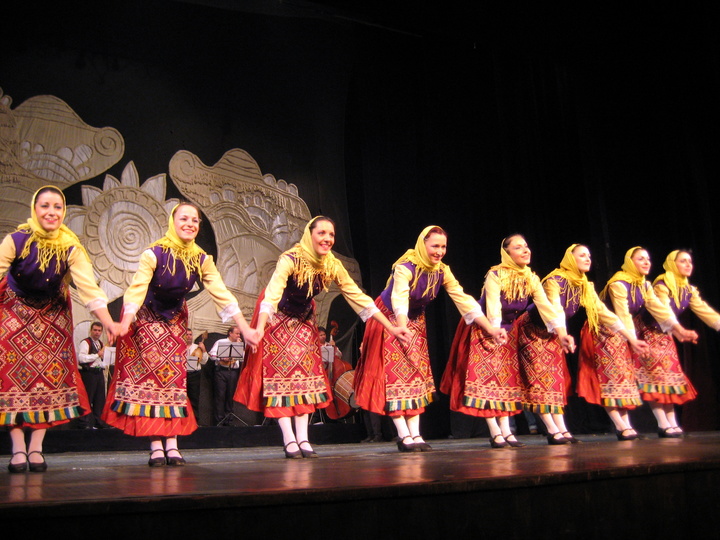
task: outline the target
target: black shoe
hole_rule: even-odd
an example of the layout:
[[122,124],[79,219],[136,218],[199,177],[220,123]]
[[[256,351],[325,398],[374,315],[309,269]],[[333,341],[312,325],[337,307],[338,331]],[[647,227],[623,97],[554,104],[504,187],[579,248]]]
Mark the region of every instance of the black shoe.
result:
[[569,442],[573,444],[581,443],[582,441],[575,438],[571,433],[566,431],[562,433],[563,437]]
[[[420,442],[413,442],[414,446],[422,452],[425,452],[432,451],[432,448],[427,442],[424,441]],[[420,436],[415,436],[417,437],[413,437],[413,441],[415,441],[415,439],[422,439],[422,437]]]
[[412,441],[412,437],[407,436],[397,441],[397,445],[400,452],[417,452],[421,450],[412,442],[406,444],[404,441],[408,439]]
[[658,437],[661,438],[682,438],[684,433],[680,432],[669,432],[670,429],[675,429],[672,427],[671,427],[663,429],[659,428],[658,431]]
[[[166,465],[166,458],[164,450],[161,447],[160,449],[152,450],[150,453],[150,458],[148,462],[148,466],[153,467],[158,467]],[[153,455],[158,452],[161,452],[163,456],[154,458]]]
[[[284,446],[284,451],[286,459],[302,459],[303,454],[296,441],[291,441]],[[293,452],[288,451],[288,447],[293,444],[298,445],[298,450]]]
[[[28,463],[27,459],[28,457],[26,452],[14,452],[11,457],[11,461],[8,465],[8,471],[11,473],[22,473],[26,472],[28,467]],[[15,464],[12,463],[12,458],[16,455],[20,454],[25,455],[26,460],[24,462]]]
[[310,444],[308,441],[301,441],[298,445],[303,458],[318,458],[318,455],[313,449],[309,450],[303,449],[301,445],[305,443]]
[[[178,448],[171,448],[166,450],[165,449],[166,462],[168,466],[185,466],[186,462],[182,455],[179,452]],[[178,452],[178,456],[167,456],[170,451]]]
[[[509,446],[508,443],[502,435],[503,434],[499,434],[489,439],[490,440],[491,448],[505,448]],[[497,440],[499,437],[500,441]]]
[[[526,446],[524,443],[519,442],[515,436],[512,433],[507,436],[502,435],[505,441],[509,446],[514,448],[518,448]],[[510,437],[513,437],[514,440],[510,440]]]
[[[47,464],[44,457],[43,453],[39,451],[32,451],[27,454],[28,458],[28,467],[30,472],[45,472],[47,469]],[[30,461],[30,456],[33,454],[39,454],[42,458],[42,462],[34,463]]]
[[[555,433],[547,435],[547,440],[549,445],[562,445],[569,444],[570,441],[563,436],[561,432],[557,432]],[[559,435],[559,439],[555,437]]]
[[[619,441],[630,441],[638,439],[638,435],[633,428],[628,428],[623,430],[616,430],[616,435]],[[633,432],[628,434],[626,436],[626,432]]]

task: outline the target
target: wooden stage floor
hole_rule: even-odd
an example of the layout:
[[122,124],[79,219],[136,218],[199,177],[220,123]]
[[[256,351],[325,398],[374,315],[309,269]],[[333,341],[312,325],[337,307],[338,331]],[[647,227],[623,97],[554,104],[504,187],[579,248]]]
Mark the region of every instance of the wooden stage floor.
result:
[[177,468],[148,468],[146,452],[98,452],[49,454],[47,473],[0,474],[0,514],[6,527],[27,531],[30,523],[39,532],[65,530],[71,538],[86,538],[91,527],[101,527],[103,538],[188,538],[190,534],[221,534],[220,538],[251,534],[287,538],[336,533],[341,538],[431,538],[455,534],[509,538],[535,537],[636,538],[666,537],[677,531],[686,535],[714,529],[713,538],[720,534],[720,432],[694,433],[684,439],[659,439],[655,436],[631,442],[619,442],[611,435],[584,435],[582,445],[549,446],[541,436],[519,436],[528,446],[517,449],[490,449],[487,439],[431,440],[434,452],[401,454],[393,443],[316,445],[320,459],[285,460],[280,447],[185,450],[188,466]]

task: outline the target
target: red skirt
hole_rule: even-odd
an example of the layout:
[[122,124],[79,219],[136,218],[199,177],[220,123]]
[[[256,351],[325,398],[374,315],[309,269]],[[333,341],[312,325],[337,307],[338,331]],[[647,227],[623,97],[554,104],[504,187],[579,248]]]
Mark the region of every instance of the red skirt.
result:
[[[411,343],[403,344],[387,332],[382,325],[373,319],[367,320],[362,346],[362,353],[355,370],[354,384],[356,401],[359,407],[369,411],[393,417],[404,416],[415,416],[424,412],[426,406],[434,400],[435,387],[431,369],[427,341],[425,317],[424,313],[415,319],[409,320],[407,327],[412,333]],[[394,314],[388,310],[380,298],[374,303],[393,324],[396,320]]]
[[643,400],[669,404],[683,404],[697,397],[697,392],[683,371],[679,359],[676,346],[672,336],[664,333],[654,326],[648,326],[639,317],[634,320],[638,337],[648,343],[651,352],[648,358],[642,358],[637,355],[633,356],[639,388]]
[[523,395],[523,407],[527,410],[538,413],[563,414],[569,392],[570,375],[567,366],[564,352],[557,334],[548,332],[545,328],[539,327],[531,322],[530,316],[526,311],[518,320],[518,352],[520,371],[520,378]]
[[56,297],[40,300],[21,299],[7,285],[7,279],[3,278],[0,283],[0,425],[15,427],[26,426],[35,429],[43,429],[68,422],[72,419],[89,413],[91,409],[78,369],[73,339],[73,328],[70,296],[65,285]]
[[[256,349],[246,356],[244,367],[233,399],[243,404],[249,409],[261,412],[267,417],[277,418],[304,415],[329,406],[332,400],[328,378],[322,366],[317,325],[315,321],[313,304],[311,316],[304,320],[278,312],[271,317],[263,339]],[[260,304],[264,297],[264,290],[258,298],[251,326],[257,326]]]
[[608,327],[601,324],[597,336],[591,332],[586,321],[581,331],[581,347],[579,357],[579,367],[577,391],[579,396],[583,397],[587,402],[608,407],[614,407],[626,409],[631,409],[643,404],[638,389],[629,346],[620,334],[611,331]]
[[184,338],[187,321],[187,307],[184,303],[182,310],[169,321],[160,318],[145,306],[141,307],[127,335],[118,340],[115,368],[102,417],[104,421],[129,435],[139,437],[174,437],[180,435],[188,435],[198,428],[187,394],[186,351],[187,347]]
[[467,325],[462,319],[458,325],[451,349],[449,359],[440,386],[441,391],[450,396],[450,408],[454,411],[477,417],[490,417],[511,416],[519,413],[522,409],[522,390],[520,386],[519,367],[517,356],[517,330],[514,324],[508,335],[508,342],[500,346],[475,324]]

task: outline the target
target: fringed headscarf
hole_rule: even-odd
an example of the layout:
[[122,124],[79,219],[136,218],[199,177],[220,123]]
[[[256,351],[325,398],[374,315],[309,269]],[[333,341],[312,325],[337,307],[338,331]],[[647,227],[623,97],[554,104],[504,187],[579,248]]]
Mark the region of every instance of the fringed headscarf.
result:
[[[59,188],[50,185],[39,188],[33,196],[31,206],[31,216],[26,223],[20,224],[16,230],[31,234],[25,245],[20,255],[20,259],[29,256],[31,244],[35,243],[37,247],[37,257],[40,270],[44,272],[52,259],[56,256],[56,271],[60,271],[60,263],[65,260],[70,249],[74,247],[85,251],[78,238],[63,222],[66,214],[66,203],[64,195]],[[63,208],[60,227],[53,231],[47,231],[43,229],[37,217],[35,209],[37,198],[42,191],[49,188],[51,193],[57,193],[61,196],[63,203]]]
[[[415,267],[411,291],[416,289],[421,273],[425,272],[428,277],[426,286],[422,296],[426,296],[434,289],[447,266],[443,263],[433,264],[429,258],[425,244],[425,239],[433,229],[442,229],[436,225],[431,225],[424,228],[418,237],[414,249],[408,249],[392,266],[393,271],[399,265],[409,262],[413,263]],[[390,283],[391,278],[387,280]]]
[[335,280],[342,265],[330,250],[327,255],[321,256],[314,250],[312,239],[311,225],[317,221],[326,221],[322,216],[316,216],[306,224],[301,241],[287,252],[293,256],[295,261],[293,274],[300,288],[308,283],[308,297],[312,296],[313,282],[319,274],[323,288],[326,292],[330,284]]
[[610,285],[617,281],[625,281],[629,283],[631,287],[631,297],[635,297],[635,290],[639,289],[644,299],[646,294],[645,281],[645,276],[638,271],[631,257],[636,250],[645,250],[640,246],[636,246],[631,248],[626,252],[621,270],[615,273],[609,280],[600,294],[600,296],[604,301],[607,297]]
[[174,215],[177,209],[181,206],[185,206],[195,207],[184,203],[180,203],[175,205],[169,215],[167,232],[163,237],[150,245],[150,247],[161,246],[164,252],[170,251],[174,259],[173,266],[169,269],[171,274],[175,276],[176,268],[176,261],[181,261],[184,266],[187,278],[189,279],[192,273],[196,272],[201,275],[201,260],[202,256],[205,252],[193,240],[186,242],[180,239],[175,229],[174,220]]
[[579,270],[573,252],[575,248],[582,244],[573,244],[567,249],[561,262],[560,267],[554,270],[543,279],[543,282],[555,276],[559,276],[567,280],[568,284],[572,286],[568,291],[568,299],[573,301],[577,300],[582,307],[585,308],[589,327],[593,334],[597,334],[599,330],[599,313],[595,302],[594,291],[594,285],[588,279],[585,273]]
[[670,296],[674,301],[677,307],[680,307],[680,303],[683,290],[690,288],[688,277],[681,275],[676,265],[675,261],[681,250],[675,250],[669,253],[663,265],[666,272],[658,276],[653,283],[654,284],[661,280],[665,283],[670,292]]
[[521,267],[514,262],[508,252],[503,248],[501,242],[501,263],[490,268],[489,273],[493,271],[497,271],[500,282],[502,292],[504,292],[508,301],[512,301],[529,297],[531,290],[531,286],[533,273],[529,266]]

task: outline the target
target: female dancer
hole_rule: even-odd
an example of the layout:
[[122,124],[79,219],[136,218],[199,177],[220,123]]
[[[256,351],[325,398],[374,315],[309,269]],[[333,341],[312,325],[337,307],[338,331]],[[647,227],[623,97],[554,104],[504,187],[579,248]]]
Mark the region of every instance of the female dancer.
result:
[[447,265],[442,262],[447,246],[447,234],[439,226],[427,226],[418,237],[414,249],[409,250],[393,264],[393,272],[385,289],[376,300],[375,305],[392,321],[412,331],[412,340],[406,345],[399,345],[376,323],[371,322],[366,326],[361,353],[355,375],[356,401],[361,408],[374,413],[387,415],[392,418],[398,433],[398,447],[400,451],[427,451],[432,449],[420,435],[420,416],[426,405],[433,401],[435,390],[428,352],[425,313],[426,306],[436,298],[441,286],[445,288],[462,315],[465,324],[475,323],[501,344],[508,338],[503,328],[493,328],[476,301],[465,293]]
[[[564,421],[563,410],[566,404],[570,380],[564,352],[557,336],[546,331],[537,310],[531,309],[518,319],[518,350],[524,397],[523,402],[524,408],[538,414],[547,428],[549,444],[575,443],[579,442],[567,429]],[[558,310],[563,309],[566,319],[575,315],[581,306],[585,309],[589,330],[596,335],[601,324],[613,332],[619,332],[640,355],[647,351],[647,345],[628,332],[618,318],[600,299],[586,275],[591,266],[591,257],[588,247],[574,243],[566,251],[559,267],[545,277],[542,283],[548,299]]]
[[171,211],[167,233],[142,253],[138,270],[125,294],[115,369],[102,419],[132,436],[147,436],[151,440],[149,466],[180,466],[186,463],[178,449],[177,436],[193,433],[197,425],[186,391],[186,345],[184,337],[188,316],[185,296],[199,280],[212,296],[223,322],[231,320],[239,327],[246,342],[251,346],[258,342],[257,333],[248,326],[233,295],[227,290],[211,257],[195,244],[200,224],[199,209],[191,203],[179,203]]
[[[677,421],[674,406],[694,399],[696,391],[682,370],[673,338],[662,332],[655,321],[648,323],[647,318],[643,318],[642,324],[638,326],[638,334],[650,344],[650,353],[644,357],[635,358],[635,366],[642,399],[649,402],[658,423],[658,433],[660,437],[675,438],[680,437],[684,434]],[[654,282],[654,291],[662,303],[670,307],[677,317],[689,308],[706,324],[716,330],[720,330],[720,315],[703,301],[697,288],[689,284],[688,280],[694,269],[691,254],[684,250],[675,250],[668,255],[663,265],[666,272],[658,276]]]
[[[441,391],[450,395],[450,406],[452,410],[473,416],[486,418],[491,437],[490,442],[493,448],[525,446],[515,438],[510,429],[509,417],[521,411],[522,391],[519,375],[517,318],[534,303],[549,331],[557,333],[563,349],[569,352],[574,351],[574,339],[566,332],[564,316],[561,310],[554,308],[548,300],[537,276],[529,267],[531,252],[523,236],[516,234],[503,239],[501,250],[501,264],[492,267],[486,276],[481,300],[492,326],[510,330],[507,342],[497,345],[478,327],[459,327],[452,345],[450,356],[441,384]],[[561,433],[553,432],[562,445],[566,442]]]
[[[578,394],[589,402],[604,406],[615,427],[618,440],[624,441],[637,439],[638,435],[631,425],[628,411],[642,404],[630,350],[622,337],[601,326],[596,334],[590,333],[587,328],[583,328],[578,381]],[[604,301],[608,302],[627,330],[632,336],[637,336],[636,327],[646,311],[656,320],[663,332],[672,332],[680,341],[696,341],[697,334],[682,327],[671,310],[659,300],[645,278],[649,273],[651,265],[648,253],[644,248],[637,246],[627,251],[621,271],[617,272],[607,283],[600,296]]]
[[281,255],[270,281],[258,300],[252,324],[256,326],[261,341],[257,349],[248,356],[234,398],[252,410],[263,412],[266,417],[277,418],[282,431],[285,457],[290,458],[313,458],[318,456],[308,441],[308,428],[309,414],[330,404],[332,398],[327,377],[321,361],[313,297],[335,282],[352,308],[364,321],[371,317],[384,326],[394,337],[404,340],[408,330],[404,327],[395,327],[374,306],[372,300],[361,291],[342,264],[331,252],[335,239],[334,221],[324,216],[317,216],[306,225],[301,242]]
[[[117,325],[112,320],[107,309],[107,297],[95,282],[92,267],[86,252],[75,234],[63,224],[66,208],[64,194],[55,186],[45,186],[34,194],[31,205],[31,218],[6,237],[0,245],[0,274],[8,273],[0,282],[0,324],[3,328],[0,346],[0,424],[9,427],[12,444],[12,456],[8,468],[11,473],[46,471],[47,467],[42,451],[43,441],[47,428],[64,423],[91,411],[87,396],[78,371],[73,341],[73,327],[67,278],[72,278],[85,305],[102,323],[112,341],[117,333]],[[24,427],[32,429],[28,445],[25,439]]]

